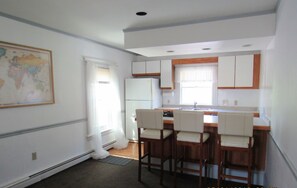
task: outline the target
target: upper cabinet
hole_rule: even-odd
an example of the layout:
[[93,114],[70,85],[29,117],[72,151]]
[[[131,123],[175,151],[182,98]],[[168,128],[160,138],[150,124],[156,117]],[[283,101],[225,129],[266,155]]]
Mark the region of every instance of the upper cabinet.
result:
[[161,81],[161,89],[174,89],[173,70],[172,61],[170,60],[162,60],[161,63],[161,73],[160,77]]
[[132,72],[133,76],[135,74],[145,74],[146,72],[146,65],[145,61],[141,61],[143,62],[132,62]]
[[160,74],[160,68],[161,70],[160,64],[160,60],[156,60],[158,61],[146,61],[146,73],[149,74]]
[[226,56],[222,57],[219,57],[218,62],[218,87],[230,87],[234,88],[235,78],[235,56]]
[[160,69],[161,69],[160,65],[160,61],[158,60],[156,61],[146,61],[136,62],[132,62],[132,75],[135,76],[160,76]]
[[231,56],[219,57],[218,62],[218,88],[221,89],[258,89],[259,87],[260,62],[260,54],[255,54],[257,55],[247,55]]
[[236,60],[235,77],[235,87],[253,87],[253,75],[254,59],[253,55],[243,55],[241,56],[236,56]]

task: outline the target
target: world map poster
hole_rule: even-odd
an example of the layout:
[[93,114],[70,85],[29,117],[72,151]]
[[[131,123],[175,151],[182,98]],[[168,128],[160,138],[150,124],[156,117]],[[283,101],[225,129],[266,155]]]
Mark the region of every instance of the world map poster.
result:
[[23,106],[47,104],[54,104],[53,74],[52,65],[52,55],[50,50],[36,48],[20,45],[3,42],[0,41],[0,108],[16,107]]

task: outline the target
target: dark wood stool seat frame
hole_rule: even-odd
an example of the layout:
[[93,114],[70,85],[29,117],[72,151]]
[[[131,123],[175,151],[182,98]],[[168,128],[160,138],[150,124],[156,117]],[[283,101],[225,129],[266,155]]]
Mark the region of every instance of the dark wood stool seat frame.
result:
[[[169,165],[170,173],[172,173],[172,155],[170,151],[170,153],[168,156],[164,156],[164,144],[166,140],[169,140],[170,142],[170,150],[171,152],[172,150],[172,144],[171,142],[172,138],[172,134],[169,136],[165,138],[163,138],[163,130],[160,130],[160,139],[155,139],[141,138],[140,135],[141,130],[142,129],[138,128],[138,146],[139,156],[138,177],[138,181],[141,181],[141,171],[142,165],[147,165],[149,171],[151,170],[151,166],[160,167],[160,182],[161,186],[163,182],[164,166],[164,162],[165,164],[166,160],[169,160]],[[151,162],[151,143],[156,143],[160,144],[161,148],[160,154],[161,152],[160,160],[160,164],[152,163]],[[147,143],[147,152],[142,155],[141,142]],[[143,161],[144,158],[148,157],[148,161],[146,162]]]
[[[252,158],[253,154],[252,141],[252,137],[249,137],[249,141],[248,148],[230,147],[225,146],[221,146],[221,137],[222,136],[218,135],[218,149],[219,153],[218,158],[218,187],[220,187],[221,181],[221,180],[225,180],[226,178],[230,179],[234,179],[243,180],[247,181],[248,187],[251,187],[252,175]],[[248,157],[248,162],[247,166],[243,165],[238,166],[238,165],[229,164],[227,160],[227,156],[229,152],[242,152],[247,153]],[[230,175],[226,174],[225,169],[227,168],[229,169],[244,170],[248,172],[248,176],[246,177]]]
[[[176,187],[177,176],[177,172],[180,171],[181,173],[185,172],[198,173],[199,175],[199,187],[203,186],[202,185],[202,179],[203,167],[205,168],[204,172],[204,176],[206,179],[207,175],[207,170],[208,160],[209,156],[205,156],[205,152],[204,151],[206,145],[207,147],[207,154],[209,154],[209,142],[208,144],[209,137],[207,141],[203,142],[203,133],[200,133],[200,143],[190,142],[181,141],[177,141],[177,135],[179,131],[174,131],[174,143],[175,147],[174,154],[174,186]],[[199,159],[192,162],[198,162],[199,166],[199,169],[187,168],[185,168],[183,164],[184,162],[185,151],[185,147],[194,147],[198,148],[199,154]],[[178,153],[178,148],[179,146],[183,147],[183,149],[182,153]],[[180,162],[180,168],[178,165]]]
[[[218,115],[219,120],[217,140],[218,156],[218,187],[221,187],[221,180],[230,179],[234,179],[247,181],[247,186],[251,187],[252,178],[253,144],[253,114],[249,113],[238,113],[220,112]],[[248,156],[246,165],[240,165],[229,164],[228,159],[228,154],[231,154],[233,152],[237,152],[246,153]],[[234,169],[247,171],[247,177],[231,175],[226,173],[226,168],[230,169]],[[224,142],[222,146],[222,144],[223,134],[224,136]]]

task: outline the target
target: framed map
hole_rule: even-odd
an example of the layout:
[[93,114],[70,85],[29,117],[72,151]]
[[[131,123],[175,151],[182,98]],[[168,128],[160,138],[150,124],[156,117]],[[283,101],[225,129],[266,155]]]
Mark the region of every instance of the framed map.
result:
[[54,104],[53,74],[52,65],[52,54],[50,50],[36,48],[20,45],[3,42],[0,41],[0,108],[16,107],[25,106],[49,104]]

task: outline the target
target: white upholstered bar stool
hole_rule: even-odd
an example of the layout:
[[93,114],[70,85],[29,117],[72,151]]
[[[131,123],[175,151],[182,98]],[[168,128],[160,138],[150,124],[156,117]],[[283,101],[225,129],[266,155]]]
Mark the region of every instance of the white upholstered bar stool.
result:
[[[218,115],[218,187],[220,187],[221,180],[226,178],[231,179],[246,180],[249,188],[251,186],[252,172],[252,153],[253,141],[253,113],[237,113],[223,112],[219,112]],[[242,152],[247,153],[248,157],[248,164],[243,166],[237,166],[239,165],[233,166],[232,164],[228,164],[227,157],[228,153],[233,151]],[[233,168],[243,170],[247,170],[248,176],[246,177],[237,176],[226,174],[225,169],[228,168]]]
[[[176,186],[177,171],[180,170],[181,172],[186,171],[194,173],[199,173],[199,188],[202,184],[202,177],[203,167],[205,167],[205,177],[207,177],[207,159],[209,156],[209,147],[207,147],[207,152],[206,156],[204,151],[206,143],[209,137],[209,133],[204,133],[204,113],[197,111],[186,111],[178,110],[174,112],[174,136],[175,150],[174,159],[175,157],[174,166],[175,166],[174,171],[174,185]],[[199,153],[199,158],[197,161],[199,165],[199,169],[187,168],[183,167],[183,163],[185,156],[185,147],[190,147],[188,148],[196,147]],[[183,152],[178,152],[178,148],[179,146],[183,147]],[[179,168],[178,163],[181,163]]]
[[[139,163],[138,172],[138,181],[141,181],[141,165],[147,165],[150,171],[151,166],[156,166],[160,167],[160,184],[162,185],[163,178],[163,174],[164,162],[169,159],[170,172],[172,172],[172,141],[171,141],[173,130],[163,130],[163,110],[141,109],[136,109],[136,114],[138,130]],[[153,142],[158,143],[161,151],[160,164],[155,164],[151,163],[151,143]],[[170,151],[168,155],[169,156],[165,156],[164,151],[164,144],[167,139],[170,143]],[[142,156],[141,146],[141,142],[146,142],[148,146],[146,153]],[[148,162],[144,162],[141,160],[148,156]]]

